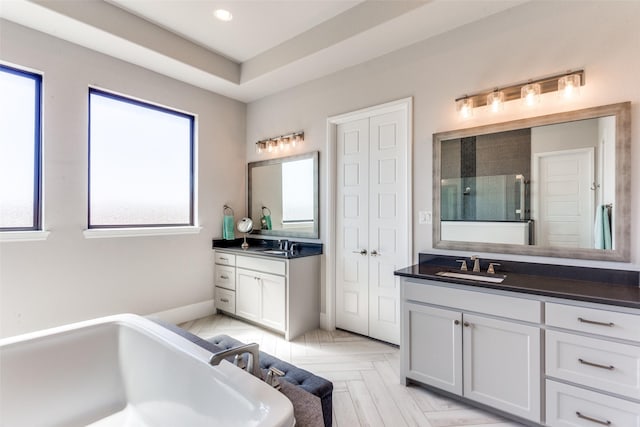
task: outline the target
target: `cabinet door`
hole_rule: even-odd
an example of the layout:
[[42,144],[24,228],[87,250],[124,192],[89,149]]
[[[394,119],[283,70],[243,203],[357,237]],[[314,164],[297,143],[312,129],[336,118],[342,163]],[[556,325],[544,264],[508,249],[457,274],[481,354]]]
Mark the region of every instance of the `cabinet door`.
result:
[[260,321],[261,299],[262,299],[261,282],[257,273],[251,271],[238,268],[236,274],[236,315],[255,321]]
[[285,277],[267,274],[259,274],[261,285],[261,317],[260,321],[265,325],[278,330],[285,331],[286,292]]
[[541,418],[540,399],[541,376],[540,355],[540,328],[478,316],[464,314],[463,319],[463,336],[464,396],[468,398],[494,407],[539,423]]
[[404,331],[403,344],[405,348],[403,364],[407,377],[456,394],[462,394],[462,331],[461,322],[462,314],[456,311],[442,309],[405,302],[403,316]]

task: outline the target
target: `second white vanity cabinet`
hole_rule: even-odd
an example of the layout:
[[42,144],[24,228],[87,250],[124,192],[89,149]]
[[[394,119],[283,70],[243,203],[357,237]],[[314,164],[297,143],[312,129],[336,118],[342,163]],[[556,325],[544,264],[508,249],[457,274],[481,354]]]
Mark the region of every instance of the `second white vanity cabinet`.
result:
[[590,426],[603,425],[640,427],[640,358],[640,315],[612,310],[602,305],[546,303],[546,392],[547,424],[553,426]]
[[320,290],[319,286],[320,270],[319,255],[288,258],[262,255],[258,252],[215,249],[215,294],[216,308],[224,312],[283,333],[286,339],[290,340],[305,332],[319,327],[320,309]]
[[540,394],[541,382],[540,339],[541,305],[540,301],[475,291],[447,285],[440,282],[428,282],[429,286],[404,278],[403,289],[403,345],[402,376],[404,381],[412,379],[502,410],[537,423],[541,422]]

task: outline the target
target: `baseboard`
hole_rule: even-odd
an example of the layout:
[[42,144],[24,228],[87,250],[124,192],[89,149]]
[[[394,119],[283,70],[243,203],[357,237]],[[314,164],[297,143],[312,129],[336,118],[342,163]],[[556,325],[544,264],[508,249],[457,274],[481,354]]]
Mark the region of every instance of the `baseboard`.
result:
[[206,301],[179,307],[160,312],[153,313],[147,316],[159,319],[166,322],[177,324],[204,317],[214,314],[216,312],[214,302],[214,298]]
[[324,330],[331,331],[335,330],[335,326],[330,324],[329,320],[326,314],[327,313],[320,313],[320,328]]

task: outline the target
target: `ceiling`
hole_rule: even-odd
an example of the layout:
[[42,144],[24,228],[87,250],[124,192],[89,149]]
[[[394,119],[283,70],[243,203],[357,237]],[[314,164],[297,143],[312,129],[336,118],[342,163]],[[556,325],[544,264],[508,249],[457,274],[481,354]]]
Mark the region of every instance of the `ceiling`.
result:
[[[0,0],[0,17],[141,66],[208,90],[245,102],[250,102],[271,94],[369,60],[409,45],[522,4],[528,0],[442,0],[420,1],[390,0],[226,0]],[[221,7],[234,14],[231,22],[222,22],[213,17],[213,11]]]

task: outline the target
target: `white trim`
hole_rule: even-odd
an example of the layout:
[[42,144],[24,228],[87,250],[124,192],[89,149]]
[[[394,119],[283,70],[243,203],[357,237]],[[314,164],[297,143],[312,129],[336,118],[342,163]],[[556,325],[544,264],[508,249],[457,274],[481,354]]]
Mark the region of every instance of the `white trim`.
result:
[[93,238],[131,237],[159,236],[164,235],[178,235],[199,234],[203,227],[193,226],[184,226],[182,227],[155,227],[123,228],[110,228],[88,229],[83,231],[84,237],[88,239]]
[[160,312],[153,313],[146,316],[148,318],[157,318],[163,321],[175,324],[181,323],[209,316],[216,313],[214,298],[205,301],[184,306],[178,307]]
[[5,242],[36,241],[43,241],[47,239],[50,233],[49,231],[40,230],[38,231],[6,231],[0,232],[0,242],[4,243]]
[[325,313],[321,313],[321,328],[327,330],[334,330],[336,318],[335,308],[336,304],[335,297],[336,290],[335,275],[335,251],[336,193],[335,189],[336,181],[336,135],[337,125],[355,120],[361,119],[396,111],[405,111],[407,120],[407,196],[407,231],[408,235],[407,260],[411,264],[413,255],[413,233],[412,229],[413,221],[413,191],[412,187],[413,173],[413,113],[413,97],[409,97],[335,116],[327,117],[326,142],[327,159],[326,163],[326,186],[328,194],[324,218],[328,218],[328,232],[326,240],[325,287]]

